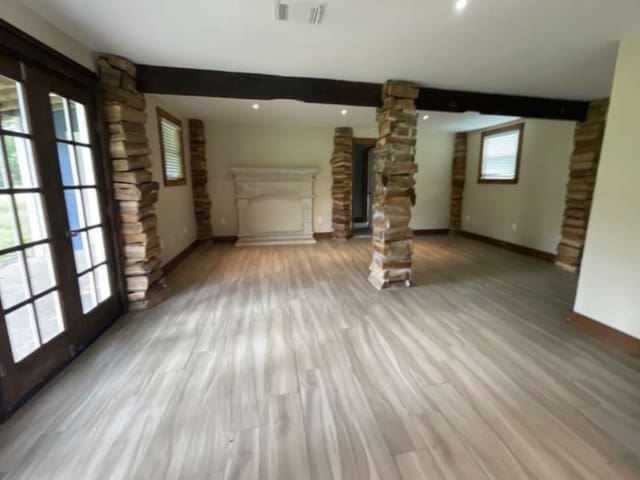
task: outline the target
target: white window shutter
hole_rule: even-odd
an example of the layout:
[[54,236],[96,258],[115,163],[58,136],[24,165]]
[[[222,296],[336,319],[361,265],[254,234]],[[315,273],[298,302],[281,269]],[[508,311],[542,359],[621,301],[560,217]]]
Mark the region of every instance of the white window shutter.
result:
[[483,139],[483,151],[481,167],[481,180],[515,180],[517,173],[518,152],[520,141],[521,129],[517,128],[508,131],[485,135]]
[[161,130],[163,146],[164,162],[164,167],[166,180],[180,180],[184,178],[184,173],[183,169],[181,145],[181,127],[165,118],[161,118]]

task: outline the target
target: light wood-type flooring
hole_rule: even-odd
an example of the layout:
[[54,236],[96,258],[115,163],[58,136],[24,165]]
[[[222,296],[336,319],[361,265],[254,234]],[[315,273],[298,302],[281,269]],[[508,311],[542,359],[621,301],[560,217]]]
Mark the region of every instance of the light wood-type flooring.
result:
[[366,282],[371,245],[364,238],[345,242],[323,241],[313,246],[238,249],[230,245],[202,245],[170,275],[171,299],[152,310],[123,318],[40,393],[0,428],[0,479],[30,479],[337,480],[640,479],[640,362],[602,346],[563,322],[574,296],[576,277],[544,262],[463,238],[436,236],[416,238],[413,288],[378,292]]

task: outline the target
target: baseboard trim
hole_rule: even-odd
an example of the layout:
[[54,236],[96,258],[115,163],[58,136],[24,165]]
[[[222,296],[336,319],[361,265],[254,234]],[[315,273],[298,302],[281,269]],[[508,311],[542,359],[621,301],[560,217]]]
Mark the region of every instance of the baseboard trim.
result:
[[445,235],[449,234],[450,230],[449,228],[443,228],[439,229],[417,229],[413,230],[414,237],[415,236],[438,235]]
[[588,335],[606,344],[633,356],[640,356],[640,340],[581,314],[571,310],[567,315],[566,321],[575,326]]
[[511,251],[546,261],[546,262],[555,263],[556,258],[555,254],[550,253],[524,246],[496,239],[464,230],[457,231],[462,236],[480,241],[507,249]]
[[314,239],[317,240],[321,240],[332,239],[333,237],[333,233],[331,232],[315,232],[313,235]]
[[216,236],[212,239],[214,243],[224,243],[222,244],[236,243],[238,239],[238,237],[234,235],[230,236]]
[[[213,243],[236,243],[239,237],[236,236],[217,236],[213,238]],[[314,240],[332,239],[332,232],[317,232],[313,233]]]
[[162,268],[165,275],[169,274],[172,271],[190,254],[202,243],[207,240],[200,240],[196,239],[196,240],[170,260],[163,265]]
[[[449,228],[443,229],[425,229],[413,230],[414,236],[423,235],[445,235],[449,233]],[[237,242],[238,236],[217,236],[213,238],[213,243],[233,243]],[[333,232],[315,232],[312,237],[316,240],[322,240],[333,239]]]

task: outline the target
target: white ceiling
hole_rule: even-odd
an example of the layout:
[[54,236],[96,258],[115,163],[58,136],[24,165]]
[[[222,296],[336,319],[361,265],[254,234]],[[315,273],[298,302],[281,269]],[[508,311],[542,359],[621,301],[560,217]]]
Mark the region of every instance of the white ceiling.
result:
[[[375,108],[306,103],[292,100],[279,100],[259,101],[240,99],[200,97],[169,95],[153,95],[160,103],[170,109],[172,113],[188,118],[193,118],[224,123],[239,124],[259,124],[278,126],[300,126],[333,128],[337,126],[348,126],[371,131],[371,137],[376,134]],[[419,128],[424,129],[449,132],[469,131],[506,123],[517,119],[518,117],[483,115],[474,112],[458,113],[436,112],[420,112]],[[252,109],[255,103],[259,104],[259,110]],[[430,115],[426,121],[421,118],[424,114]],[[341,115],[342,109],[347,109],[347,115]]]
[[139,63],[209,69],[381,82],[389,78],[415,81],[427,86],[488,92],[579,99],[591,99],[609,95],[618,41],[640,28],[640,0],[470,0],[467,9],[460,14],[454,10],[454,0],[328,0],[323,24],[318,26],[274,21],[274,0],[22,0],[38,13],[71,35],[97,50],[122,54]]

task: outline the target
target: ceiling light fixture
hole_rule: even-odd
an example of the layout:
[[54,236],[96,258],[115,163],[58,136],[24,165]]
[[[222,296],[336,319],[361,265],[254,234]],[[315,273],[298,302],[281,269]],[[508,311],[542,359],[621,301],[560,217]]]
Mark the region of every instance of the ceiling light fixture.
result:
[[464,10],[467,6],[468,4],[468,0],[457,0],[455,4],[455,7],[458,12],[460,12]]
[[425,120],[426,120],[430,117],[428,116],[430,115],[427,114],[423,115],[422,119]]
[[260,107],[260,105],[256,103],[252,105],[252,107],[254,110],[258,110]]
[[348,112],[348,110],[347,109],[343,109],[342,111],[341,109],[341,115],[343,115],[343,116],[347,114]]

